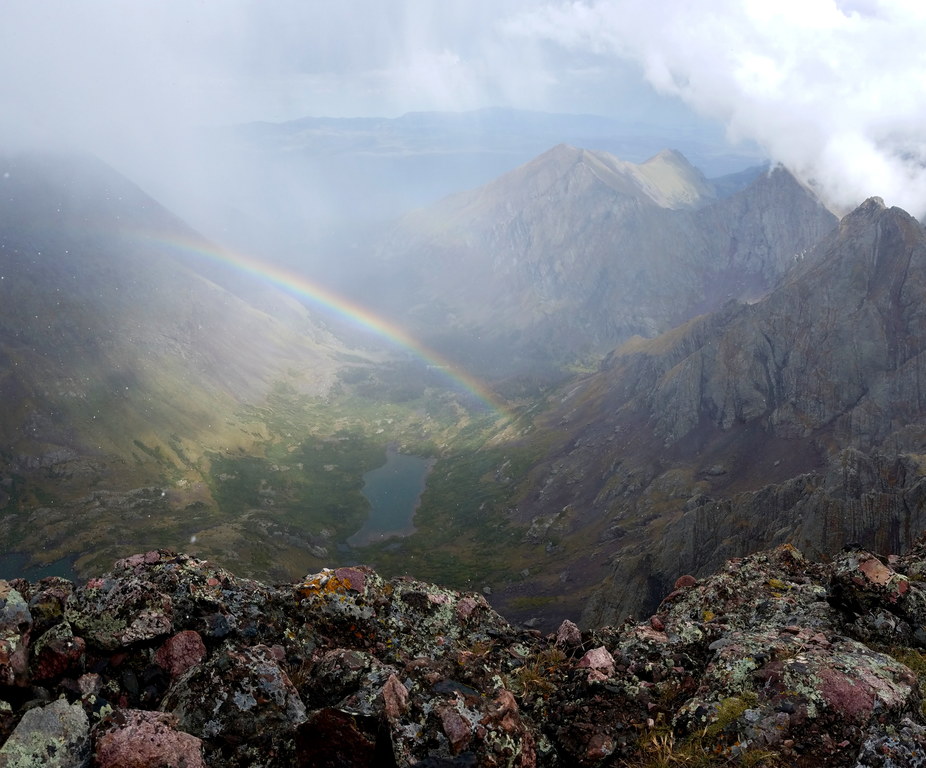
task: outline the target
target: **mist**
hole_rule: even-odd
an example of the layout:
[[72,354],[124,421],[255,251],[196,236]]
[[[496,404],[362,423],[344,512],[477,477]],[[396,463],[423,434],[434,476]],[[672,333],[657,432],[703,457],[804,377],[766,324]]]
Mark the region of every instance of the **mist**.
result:
[[[450,2],[350,0],[333,6],[292,2],[165,2],[127,7],[108,0],[6,2],[0,35],[1,146],[76,149],[96,153],[212,238],[319,266],[358,224],[379,223],[459,189],[476,186],[562,141],[581,142],[637,162],[667,146],[680,148],[709,175],[731,172],[770,157],[812,186],[840,213],[873,194],[922,216],[926,211],[922,94],[926,61],[920,42],[926,29],[926,12],[911,3],[817,1],[771,5],[727,0],[705,7],[665,2],[531,2],[524,0]],[[611,121],[606,127],[537,130],[471,121],[465,128],[430,125],[412,144],[395,122],[361,126],[345,122],[280,133],[243,133],[228,126],[270,126],[309,117],[394,119],[409,113],[436,111],[460,113],[491,107],[603,117]],[[421,142],[426,130],[443,137],[440,146]],[[325,144],[337,132],[355,143]]]
[[[388,143],[395,127],[340,124],[278,141],[237,133],[228,126],[280,124],[308,117],[393,119],[408,113],[439,111],[459,113],[493,107],[573,114],[598,114],[619,121],[596,138],[607,135],[661,136],[638,149],[618,144],[599,147],[619,152],[653,152],[691,137],[691,148],[726,144],[718,124],[698,117],[675,97],[660,95],[640,77],[635,65],[617,57],[570,50],[540,35],[524,35],[522,21],[537,4],[521,0],[434,3],[418,0],[388,3],[354,0],[332,6],[286,1],[269,5],[252,0],[188,3],[175,0],[126,8],[109,0],[36,3],[14,0],[4,4],[4,23],[0,32],[0,104],[0,145],[8,150],[26,148],[78,150],[97,154],[210,237],[272,256],[279,250],[316,252],[358,221],[385,220],[456,190],[477,185],[564,140],[594,140],[586,131],[530,136],[471,122],[467,139],[454,139],[439,147]],[[413,162],[420,167],[437,158],[416,188],[399,189]],[[323,142],[333,130],[356,138],[355,145],[331,147]],[[480,164],[460,154],[475,135]]]
[[576,2],[528,12],[511,27],[525,37],[549,39],[569,50],[592,50],[605,57],[631,58],[658,92],[679,98],[703,115],[724,122],[731,140],[753,139],[774,159],[816,189],[834,207],[843,211],[874,194],[921,217],[926,211],[926,143],[922,127],[926,121],[926,102],[921,98],[926,80],[926,54],[921,43],[926,27],[926,11],[920,3],[876,0],[764,3],[723,0],[706,6],[668,2]]

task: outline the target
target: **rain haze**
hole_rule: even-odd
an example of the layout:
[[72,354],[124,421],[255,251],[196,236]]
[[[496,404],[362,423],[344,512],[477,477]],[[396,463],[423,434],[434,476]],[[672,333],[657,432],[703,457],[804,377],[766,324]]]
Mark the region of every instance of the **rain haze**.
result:
[[722,0],[705,5],[673,2],[430,2],[414,0],[328,4],[293,2],[169,2],[125,5],[112,2],[11,2],[4,3],[0,55],[3,70],[1,135],[6,143],[77,146],[96,152],[143,183],[175,194],[179,174],[200,191],[195,147],[189,143],[191,129],[261,121],[279,122],[308,117],[394,117],[417,111],[460,111],[502,107],[637,120],[650,126],[717,126],[731,143],[751,142],[843,208],[875,193],[920,215],[926,210],[923,139],[918,132],[925,116],[926,54],[920,42],[926,29],[926,11],[916,2],[834,1],[768,3]]
[[926,538],[926,2],[899,0],[0,0],[0,767],[26,753],[108,768],[163,748],[150,763],[222,766],[355,765],[876,765],[923,761]]

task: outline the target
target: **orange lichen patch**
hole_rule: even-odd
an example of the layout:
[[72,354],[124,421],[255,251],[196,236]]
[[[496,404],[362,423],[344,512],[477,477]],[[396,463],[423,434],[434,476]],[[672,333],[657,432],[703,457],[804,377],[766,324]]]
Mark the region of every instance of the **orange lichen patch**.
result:
[[296,594],[305,599],[313,599],[320,596],[336,594],[342,595],[352,588],[351,580],[344,578],[339,578],[330,568],[308,578],[301,584],[295,587]]

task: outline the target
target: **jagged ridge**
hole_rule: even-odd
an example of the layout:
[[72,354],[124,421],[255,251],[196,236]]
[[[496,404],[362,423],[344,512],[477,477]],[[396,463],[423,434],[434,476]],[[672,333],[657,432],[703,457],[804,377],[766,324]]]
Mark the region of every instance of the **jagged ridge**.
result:
[[502,368],[517,368],[517,360],[553,361],[607,351],[634,334],[651,337],[697,314],[719,308],[729,298],[744,299],[764,295],[793,263],[793,258],[835,227],[836,219],[782,168],[765,174],[734,195],[718,200],[710,183],[677,152],[666,151],[641,164],[627,163],[606,153],[561,145],[481,188],[460,193],[403,218],[381,244],[369,298],[448,349],[472,351],[474,362],[481,359],[470,338],[478,336],[482,359],[496,351],[507,361]]
[[610,571],[605,587],[586,609],[586,622],[610,621],[653,604],[681,571],[707,573],[728,557],[789,541],[816,555],[826,555],[853,541],[888,551],[907,546],[924,524],[922,457],[926,408],[921,386],[926,324],[922,309],[926,286],[926,234],[914,218],[873,198],[843,220],[837,231],[799,259],[789,279],[760,303],[728,305],[653,340],[637,339],[614,352],[600,371],[574,386],[543,423],[562,432],[565,446],[535,470],[529,482],[533,489],[519,508],[535,519],[553,516],[561,531],[597,538],[589,572],[607,560]]

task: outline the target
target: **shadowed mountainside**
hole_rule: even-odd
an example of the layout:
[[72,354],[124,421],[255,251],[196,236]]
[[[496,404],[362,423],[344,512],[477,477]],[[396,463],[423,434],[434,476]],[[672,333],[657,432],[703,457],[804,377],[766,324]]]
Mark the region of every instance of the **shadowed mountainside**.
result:
[[[220,252],[120,175],[93,158],[68,155],[0,156],[0,438],[0,524],[5,552],[21,552],[40,562],[123,551],[128,540],[186,541],[216,515],[217,502],[209,485],[212,456],[260,454],[274,412],[262,417],[253,411],[282,386],[293,398],[325,395],[349,354],[296,300],[266,285],[239,279],[234,270],[202,255]],[[257,537],[251,532],[236,536],[239,544]]]
[[926,349],[926,232],[912,217],[873,198],[844,219],[836,231],[807,253],[785,282],[764,300],[751,304],[730,303],[715,314],[699,317],[653,340],[633,339],[608,357],[600,371],[575,382],[537,423],[537,435],[557,435],[544,460],[531,470],[517,514],[530,524],[538,545],[562,541],[544,556],[549,562],[575,560],[571,573],[578,580],[608,575],[584,613],[587,624],[609,621],[651,606],[682,572],[707,573],[726,558],[787,541],[822,556],[854,541],[886,552],[905,547],[926,523],[926,484],[923,479],[926,403],[921,385]]
[[343,348],[317,325],[298,303],[281,293],[257,306],[257,294],[235,293],[234,273],[162,245],[176,241],[192,242],[192,250],[216,250],[124,178],[91,158],[60,156],[21,156],[0,158],[0,358],[3,362],[0,394],[7,405],[0,421],[4,457],[16,472],[24,464],[40,465],[65,476],[73,470],[66,466],[95,457],[93,472],[112,458],[130,458],[134,439],[168,449],[167,436],[175,433],[195,453],[215,439],[240,402],[260,400],[282,378],[303,392],[322,393],[330,386]]

